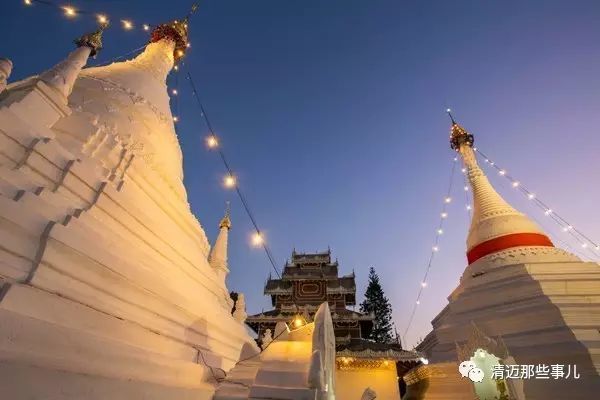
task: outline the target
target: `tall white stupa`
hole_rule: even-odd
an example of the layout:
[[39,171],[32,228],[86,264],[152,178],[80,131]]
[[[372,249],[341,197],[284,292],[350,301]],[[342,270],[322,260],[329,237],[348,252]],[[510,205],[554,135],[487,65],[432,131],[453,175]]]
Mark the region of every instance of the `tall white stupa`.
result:
[[[166,77],[187,48],[187,19],[156,26],[144,51],[132,60],[84,70],[88,57],[100,50],[102,29],[76,40],[77,48],[62,61],[45,72],[7,86],[0,85],[0,271],[0,397],[8,399],[211,399],[216,387],[215,379],[239,360],[257,353],[258,349],[242,323],[231,316],[232,303],[224,280],[229,270],[227,263],[227,232],[231,226],[228,215],[221,223],[221,231],[213,252],[202,227],[191,212],[183,185],[182,158],[169,105]],[[11,63],[0,59],[0,82],[10,73]]]
[[[477,163],[473,147],[474,137],[452,119],[450,146],[462,156],[473,195],[473,215],[467,238],[467,266],[456,289],[448,297],[449,304],[432,320],[433,330],[417,348],[425,353],[430,363],[406,377],[412,397],[425,393],[425,399],[472,399],[477,395],[480,400],[505,399],[596,399],[600,390],[600,264],[582,261],[575,256],[554,246],[546,234],[526,216],[513,208],[496,192]],[[519,378],[491,380],[491,364],[511,365],[515,368],[532,365],[536,372],[539,365],[546,365],[548,379],[544,379],[544,368],[539,366],[541,379],[518,372]],[[459,374],[458,363],[471,360],[479,364],[487,375],[485,382],[475,383]],[[570,370],[570,377],[555,378],[551,375],[552,365],[563,365],[565,374]]]

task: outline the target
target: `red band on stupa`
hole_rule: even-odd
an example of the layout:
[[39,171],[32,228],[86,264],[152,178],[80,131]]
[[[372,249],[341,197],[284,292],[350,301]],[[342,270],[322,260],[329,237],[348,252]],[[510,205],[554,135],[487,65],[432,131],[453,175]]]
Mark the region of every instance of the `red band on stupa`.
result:
[[486,241],[477,245],[467,252],[468,263],[471,264],[481,258],[490,254],[510,248],[524,246],[536,246],[555,247],[548,237],[542,234],[536,233],[517,233],[502,236]]

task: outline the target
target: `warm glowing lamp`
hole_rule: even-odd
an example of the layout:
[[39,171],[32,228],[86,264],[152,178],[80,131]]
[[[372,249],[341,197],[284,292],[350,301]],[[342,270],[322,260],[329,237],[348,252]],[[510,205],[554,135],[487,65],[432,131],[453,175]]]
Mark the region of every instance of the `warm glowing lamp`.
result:
[[264,243],[264,239],[261,233],[257,232],[254,232],[253,236],[252,234],[252,244],[254,247],[258,247],[260,246]]
[[67,6],[66,6],[62,8],[64,9],[65,15],[69,17],[73,17],[76,15],[76,11],[73,7]]
[[230,188],[231,188],[235,187],[236,183],[236,180],[234,176],[230,174],[225,177],[223,182],[225,187]]

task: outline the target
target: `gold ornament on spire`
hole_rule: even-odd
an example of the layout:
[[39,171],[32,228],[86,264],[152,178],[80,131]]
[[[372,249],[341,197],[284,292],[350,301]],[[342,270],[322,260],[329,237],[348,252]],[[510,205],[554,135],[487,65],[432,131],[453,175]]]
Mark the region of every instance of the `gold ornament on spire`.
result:
[[84,35],[74,41],[75,44],[79,47],[88,47],[91,49],[90,56],[93,57],[102,49],[102,34],[104,30],[108,26],[108,22],[104,23],[101,23],[99,28],[95,32]]
[[161,24],[155,27],[151,34],[150,43],[158,42],[163,39],[167,39],[171,40],[175,43],[174,58],[176,62],[184,56],[186,51],[189,46],[188,35],[188,22],[190,18],[197,9],[198,5],[194,3],[190,11],[183,20],[175,20],[165,24]]
[[230,217],[230,203],[228,200],[226,203],[226,208],[225,215],[221,221],[219,227],[222,228],[230,229],[232,225]]
[[450,135],[450,147],[459,153],[461,145],[465,144],[473,148],[474,140],[474,136],[468,132],[454,120],[453,116],[449,108],[447,111],[452,123]]

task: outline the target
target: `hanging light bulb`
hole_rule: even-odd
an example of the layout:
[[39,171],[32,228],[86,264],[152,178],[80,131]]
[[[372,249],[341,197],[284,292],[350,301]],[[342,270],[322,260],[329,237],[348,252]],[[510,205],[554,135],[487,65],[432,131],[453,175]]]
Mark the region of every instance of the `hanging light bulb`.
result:
[[515,180],[512,184],[513,187],[517,188],[520,184],[520,182],[516,181]]
[[178,71],[179,68],[178,65],[175,65],[174,68],[175,71]]
[[437,246],[433,246],[432,249],[434,252],[438,252],[439,251],[439,247]]
[[262,245],[264,243],[264,239],[261,233],[257,232],[254,232],[252,236],[252,244],[254,247],[258,247]]
[[550,215],[553,211],[551,209],[547,209],[544,213],[546,216]]
[[24,0],[25,5],[32,5],[32,1],[30,0]]
[[464,187],[464,191],[468,191],[469,189],[469,188],[466,184]]
[[215,148],[218,146],[218,142],[217,138],[213,135],[211,135],[206,138],[206,143],[209,148]]
[[444,234],[443,233],[443,228],[442,230],[441,228],[437,230],[438,235]]
[[236,180],[234,176],[230,174],[226,175],[223,182],[225,187],[230,188],[231,188],[235,187],[236,183]]
[[504,176],[506,173],[506,171],[504,170],[500,170],[499,173],[500,175]]
[[184,51],[180,49],[177,51],[178,58],[179,57],[183,57],[184,53]]
[[446,202],[444,203],[450,203],[452,199],[450,198],[452,197],[446,197],[444,201]]
[[583,243],[582,246],[582,248],[587,248],[588,244],[587,243]]
[[64,6],[66,7],[63,7],[64,12],[66,16],[70,17],[74,17],[76,14],[76,10],[72,7],[68,6]]
[[187,48],[190,48],[191,47],[191,43],[189,41],[186,45]]
[[456,161],[454,162],[458,161],[458,157],[454,157],[453,161]]
[[127,20],[123,20],[121,21],[124,29],[129,30],[133,29],[133,23],[131,21]]
[[441,214],[441,218],[447,218],[448,214],[446,212],[442,212]]
[[173,89],[172,92],[173,95],[177,95],[178,93],[177,89]]
[[173,116],[173,120],[174,122],[178,122],[179,120],[180,119],[176,116]]
[[419,359],[424,365],[428,365],[429,364],[429,360],[425,358],[421,358]]
[[418,306],[420,304],[420,300],[417,300],[416,303]]
[[472,208],[472,206],[468,204],[467,206],[466,204],[466,210],[470,211]]
[[150,27],[148,24],[143,24],[143,27],[144,31],[149,31]]
[[531,193],[528,194],[528,199],[531,200],[533,200],[535,198],[535,194]]
[[102,14],[98,14],[97,17],[97,21],[102,25],[104,25],[108,24],[109,21],[107,16]]
[[466,171],[466,168],[462,168],[461,171],[462,173],[466,173],[467,169]]
[[421,281],[421,285],[424,289],[427,285],[427,282],[423,281],[422,283]]

